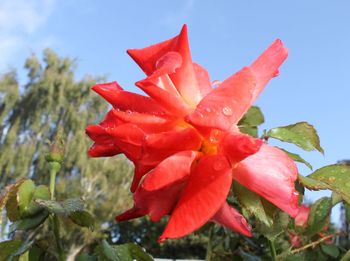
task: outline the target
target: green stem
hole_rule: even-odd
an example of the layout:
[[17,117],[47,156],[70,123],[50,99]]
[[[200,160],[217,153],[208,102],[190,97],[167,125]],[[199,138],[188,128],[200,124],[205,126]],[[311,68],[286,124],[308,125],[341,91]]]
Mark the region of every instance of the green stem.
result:
[[212,244],[211,240],[212,242],[213,228],[214,227],[212,224],[209,230],[208,240],[207,247],[206,257],[205,259],[206,261],[210,261],[212,256]]
[[56,162],[51,162],[50,165],[50,184],[51,200],[54,200],[55,198],[55,190],[56,176],[61,167],[60,163]]
[[[65,260],[63,251],[60,240],[59,225],[59,223],[57,215],[53,215],[52,217],[51,215],[51,222],[54,235],[57,248],[58,255],[60,260],[63,261]],[[55,200],[55,196],[56,178],[56,176],[59,171],[61,167],[60,163],[56,162],[50,162],[50,184],[51,200]]]
[[268,239],[269,246],[272,259],[272,261],[276,261],[277,259],[276,251],[274,243],[274,241]]

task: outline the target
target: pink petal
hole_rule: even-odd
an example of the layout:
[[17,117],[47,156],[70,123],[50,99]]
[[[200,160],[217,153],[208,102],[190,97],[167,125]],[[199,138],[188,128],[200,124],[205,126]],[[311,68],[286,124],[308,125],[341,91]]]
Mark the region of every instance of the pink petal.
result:
[[108,157],[116,155],[121,153],[121,150],[114,144],[113,143],[103,144],[94,143],[88,151],[88,156],[91,157]]
[[184,236],[194,231],[206,223],[219,209],[225,201],[232,182],[232,173],[230,165],[227,159],[221,155],[210,155],[202,158],[195,167],[190,177],[187,185],[181,197],[174,210],[164,231],[159,240],[163,241],[168,238],[176,238]]
[[225,130],[231,129],[229,128],[238,122],[249,108],[255,101],[257,97],[271,78],[277,75],[278,69],[288,55],[287,49],[285,48],[280,40],[276,40],[268,49],[264,51],[252,65],[243,69],[227,79],[220,85],[201,100],[196,109],[188,118],[190,122],[197,126],[217,128]]
[[116,217],[118,221],[134,218],[148,214],[149,214],[152,221],[157,221],[171,212],[179,198],[190,173],[192,164],[198,155],[198,152],[190,151],[183,151],[168,158],[163,161],[152,171],[146,176],[141,185],[136,191],[134,195],[135,204],[133,208]]
[[210,79],[209,75],[206,69],[205,69],[201,66],[199,64],[193,63],[193,66],[195,73],[198,85],[201,95],[201,97],[203,97],[210,93],[213,89]]
[[196,151],[200,149],[202,138],[194,128],[186,128],[184,129],[170,131],[147,135],[145,142],[145,145],[143,149],[143,154],[140,163],[147,165],[152,165],[157,164],[166,158],[172,155],[181,151],[190,150]]
[[176,124],[175,119],[165,115],[164,116],[147,114],[145,113],[141,113],[129,111],[126,112],[113,109],[113,112],[117,118],[121,121],[126,123],[130,123],[136,125],[144,131],[147,132],[160,132],[168,130],[172,128]]
[[217,212],[212,219],[213,221],[226,227],[232,230],[232,231],[240,233],[246,236],[251,237],[252,235],[251,231],[251,227],[247,222],[245,218],[234,208],[230,206],[227,202],[224,202],[224,203]]
[[202,99],[193,113],[188,116],[187,120],[191,123],[197,126],[215,128],[225,130],[229,130],[232,126],[238,122],[251,105],[252,96],[256,83],[255,79],[249,68],[244,68],[220,84],[218,88],[215,89]]
[[288,157],[286,153],[275,147],[273,147],[263,144],[258,152],[248,157],[236,165],[236,166],[233,170],[233,178],[243,185],[271,202],[294,218],[298,213],[298,193],[295,189],[294,183],[297,178],[298,172],[297,168],[293,160]]
[[296,217],[295,218],[295,225],[298,226],[306,226],[307,224],[308,219],[310,211],[310,208],[303,204],[300,207],[299,211]]
[[145,137],[145,133],[139,128],[135,125],[127,123],[128,124],[123,124],[113,129],[107,129],[110,135],[114,136],[114,142],[120,149],[130,160],[134,161],[140,159],[142,155]]
[[251,103],[253,103],[257,97],[262,91],[268,82],[274,77],[278,75],[278,70],[282,63],[284,62],[288,55],[288,51],[283,45],[282,41],[278,39],[268,47],[258,58],[250,67],[256,79],[257,84],[255,89],[253,93],[253,98]]
[[202,97],[201,92],[198,86],[196,77],[191,57],[188,40],[187,31],[187,26],[184,25],[179,35],[173,38],[163,42],[141,49],[132,49],[128,50],[128,53],[143,70],[148,75],[152,75],[157,68],[157,61],[167,53],[172,52],[178,52],[182,58],[182,65],[176,70],[177,71],[169,76],[181,95],[189,105],[195,107]]
[[181,96],[171,95],[168,91],[161,88],[160,84],[164,84],[152,78],[150,79],[148,78],[135,83],[138,87],[146,93],[160,105],[168,112],[177,116],[182,117],[190,113],[192,110],[184,101]]
[[153,100],[151,98],[137,94],[125,91],[121,88],[117,82],[110,82],[112,83],[98,84],[95,85],[91,88],[100,95],[110,103],[114,108],[125,111],[132,111],[144,113],[160,114],[164,113],[164,109]]
[[220,143],[219,151],[230,159],[231,164],[234,165],[249,156],[257,152],[260,148],[263,142],[261,139],[257,139],[245,134],[239,133],[230,133],[226,135]]

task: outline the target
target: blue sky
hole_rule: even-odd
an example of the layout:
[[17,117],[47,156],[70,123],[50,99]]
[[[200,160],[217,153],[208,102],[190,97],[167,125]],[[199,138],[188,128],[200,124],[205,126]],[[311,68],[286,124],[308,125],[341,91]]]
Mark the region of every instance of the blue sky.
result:
[[[128,48],[139,48],[172,37],[178,33],[184,23],[188,24],[193,59],[208,69],[212,80],[222,80],[244,66],[249,64],[272,42],[277,38],[281,38],[290,51],[288,59],[280,70],[280,75],[269,84],[257,102],[265,114],[266,122],[263,127],[267,129],[300,121],[307,121],[315,126],[321,138],[321,143],[325,151],[325,157],[316,152],[305,153],[293,146],[288,146],[289,149],[304,156],[316,169],[327,164],[332,164],[342,159],[350,159],[349,141],[350,119],[350,91],[348,77],[350,73],[350,2],[318,0],[300,1],[261,0],[237,1],[230,0],[216,1],[182,0],[172,1],[151,1],[35,0],[0,0],[0,72],[5,72],[9,67],[22,68],[25,58],[33,52],[40,54],[44,47],[54,48],[59,54],[77,58],[78,66],[77,73],[80,78],[87,73],[95,75],[107,75],[109,80],[116,80],[126,89],[136,91],[133,83],[142,78],[143,74],[124,51]],[[307,197],[314,199],[325,194],[314,192]],[[304,174],[310,173],[306,168],[300,166],[300,172]],[[21,81],[25,81],[25,76],[22,70],[19,76]]]

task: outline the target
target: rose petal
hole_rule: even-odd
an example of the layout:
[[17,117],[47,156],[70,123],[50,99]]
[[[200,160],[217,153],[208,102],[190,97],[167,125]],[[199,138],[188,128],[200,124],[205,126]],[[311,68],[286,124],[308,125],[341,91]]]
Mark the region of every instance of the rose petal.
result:
[[134,196],[135,204],[133,208],[116,217],[118,221],[134,218],[148,214],[149,214],[152,221],[157,221],[171,212],[179,197],[189,175],[191,170],[191,166],[193,162],[198,155],[198,152],[192,151],[185,151],[176,154],[164,160],[152,171],[146,176],[141,185],[136,191]]
[[298,172],[297,168],[293,160],[291,159],[280,149],[263,144],[258,152],[248,157],[236,165],[236,166],[233,170],[233,178],[252,191],[258,194],[274,204],[281,209],[289,214],[290,216],[294,217],[299,213],[298,204],[298,193],[295,189],[295,185],[294,183],[297,178]]
[[[168,112],[172,114],[177,116],[182,117],[188,114],[192,111],[190,107],[185,103],[181,96],[172,95],[167,91],[156,85],[158,84],[165,84],[161,82],[157,82],[158,80],[148,78],[135,83],[136,87],[137,86],[146,93],[160,105]],[[163,78],[163,80],[165,79],[167,78]]]
[[178,52],[182,58],[182,65],[176,70],[177,71],[169,76],[181,95],[187,103],[193,107],[195,107],[201,99],[203,97],[199,88],[194,70],[190,52],[187,33],[187,26],[184,25],[179,35],[171,39],[142,49],[129,49],[128,53],[142,69],[147,75],[152,75],[157,69],[157,61],[167,53],[172,52]]
[[148,97],[133,93],[129,92],[123,90],[117,82],[110,82],[112,83],[98,84],[95,85],[91,88],[100,95],[110,103],[114,108],[119,109],[125,111],[132,111],[144,113],[160,114],[164,114],[164,109],[152,99]]
[[300,207],[299,211],[296,217],[295,218],[295,225],[298,226],[305,226],[307,223],[310,211],[310,210],[311,209],[303,204]]
[[219,87],[212,91],[200,101],[194,112],[187,117],[187,120],[191,123],[197,126],[204,127],[216,128],[224,130],[229,130],[232,126],[238,122],[251,105],[252,96],[256,83],[255,79],[249,68],[244,68],[220,84]]
[[278,70],[282,63],[284,62],[288,55],[288,51],[283,45],[282,41],[278,39],[268,47],[258,58],[250,67],[256,79],[257,84],[253,93],[252,102],[253,104],[257,97],[262,91],[268,82],[274,77],[278,75]]
[[253,236],[252,235],[251,231],[251,227],[247,222],[245,218],[234,208],[230,206],[227,202],[224,202],[224,203],[217,212],[211,220],[230,229],[235,232],[237,232],[249,237]]
[[176,124],[175,119],[165,115],[164,116],[150,115],[152,114],[141,113],[129,111],[126,112],[113,109],[113,112],[117,118],[121,121],[126,123],[130,123],[136,125],[144,131],[147,132],[160,132],[168,130],[172,128]]
[[121,151],[116,145],[112,143],[108,144],[102,144],[94,143],[88,151],[88,156],[91,157],[108,157],[116,155],[121,153]]
[[234,165],[249,156],[255,153],[259,150],[262,145],[263,141],[261,139],[257,139],[245,134],[239,133],[234,133],[232,132],[224,137],[220,144],[219,150],[222,154],[226,155],[228,159],[230,159],[231,164]]
[[178,152],[188,150],[199,150],[201,144],[202,138],[194,128],[187,128],[183,129],[147,135],[142,157],[139,162],[146,165],[152,165],[156,164],[160,162],[166,158]]
[[225,201],[231,185],[232,179],[232,173],[230,165],[226,157],[219,155],[210,155],[202,158],[196,166],[191,175],[181,198],[177,204],[162,235],[159,240],[163,241],[168,238],[177,238],[187,235],[206,223],[219,209]]
[[213,89],[210,79],[209,75],[206,69],[205,69],[201,66],[199,64],[193,63],[193,66],[195,73],[198,85],[201,95],[201,97],[203,97],[210,93]]
[[107,129],[110,135],[114,136],[114,142],[120,149],[130,160],[135,161],[141,158],[143,150],[144,143],[145,137],[145,133],[138,127],[136,125],[127,123],[128,124],[123,124],[113,129]]

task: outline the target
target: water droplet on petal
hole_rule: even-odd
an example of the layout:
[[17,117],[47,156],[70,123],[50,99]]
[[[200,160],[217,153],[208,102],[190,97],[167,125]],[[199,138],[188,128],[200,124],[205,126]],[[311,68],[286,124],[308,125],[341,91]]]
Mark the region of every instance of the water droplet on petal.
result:
[[209,113],[212,111],[211,108],[207,107],[206,109],[205,107],[205,111]]
[[218,80],[214,80],[212,83],[213,88],[217,88],[222,82]]
[[295,192],[294,190],[293,195],[298,197],[299,195],[299,194],[296,190]]
[[209,137],[209,141],[212,143],[218,143],[220,139],[221,131],[216,129],[215,129],[211,131]]
[[273,73],[273,77],[275,77],[279,76],[279,70],[277,70]]
[[132,114],[132,111],[130,110],[126,110],[126,113],[131,114]]
[[228,117],[233,115],[232,109],[230,107],[226,106],[222,109],[222,113],[226,116],[228,116]]

